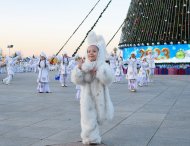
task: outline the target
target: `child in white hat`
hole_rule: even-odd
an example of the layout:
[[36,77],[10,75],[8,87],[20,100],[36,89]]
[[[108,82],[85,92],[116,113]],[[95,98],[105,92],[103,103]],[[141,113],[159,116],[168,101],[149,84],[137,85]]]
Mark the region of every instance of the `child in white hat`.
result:
[[144,57],[143,59],[142,57],[141,65],[138,75],[138,85],[142,87],[143,86],[145,85],[146,87],[148,85],[148,81],[149,69],[149,65],[146,59],[146,57]]
[[138,76],[137,72],[137,68],[138,60],[136,58],[136,54],[133,52],[132,51],[130,58],[126,61],[124,62],[127,63],[128,63],[127,77],[128,81],[128,89],[132,91],[133,92],[135,92],[137,89],[137,79],[138,77],[137,74]]
[[99,128],[102,123],[107,120],[112,120],[114,112],[113,105],[110,98],[109,91],[109,85],[114,81],[114,75],[111,68],[105,61],[106,49],[105,51],[106,46],[104,40],[101,36],[96,36],[96,33],[90,33],[88,39],[88,47],[86,51],[86,55],[85,60],[80,60],[78,66],[73,70],[71,75],[71,79],[76,85],[80,85],[81,90],[80,101],[81,123],[81,136],[83,144],[101,144],[101,138]]
[[67,86],[68,79],[69,67],[68,69],[69,61],[69,57],[68,57],[66,52],[63,52],[62,58],[61,59],[59,72],[60,74],[60,80],[59,80],[61,84],[62,87],[67,87],[68,85]]
[[13,58],[14,57],[11,57],[7,56],[5,60],[5,64],[7,71],[7,77],[2,80],[3,84],[9,85],[11,82],[13,78],[15,72],[14,69],[15,71],[14,66],[15,64],[20,57],[18,54],[17,56]]
[[146,55],[147,61],[149,64],[150,74],[149,72],[149,77],[148,81],[151,82],[153,82],[154,71],[155,67],[155,61],[154,63],[155,57],[156,59],[158,55],[156,54],[152,54],[152,50],[151,49],[148,53],[147,57]]
[[37,91],[40,93],[50,93],[49,82],[49,63],[46,56],[44,52],[43,51],[40,55],[40,59],[38,63],[38,68],[39,72],[37,80],[38,85],[37,87]]

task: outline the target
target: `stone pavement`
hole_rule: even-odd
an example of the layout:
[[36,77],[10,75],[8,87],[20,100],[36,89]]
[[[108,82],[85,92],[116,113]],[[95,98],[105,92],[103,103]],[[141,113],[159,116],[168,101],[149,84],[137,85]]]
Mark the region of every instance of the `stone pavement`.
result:
[[[138,91],[135,93],[128,91],[126,81],[119,83],[115,83],[109,88],[115,109],[115,117],[113,121],[109,123],[105,123],[101,128],[101,132],[103,141],[108,146],[190,146],[190,76],[155,76],[155,82],[150,84],[148,87],[139,87]],[[40,94],[36,93],[36,82],[37,74],[33,73],[24,73],[16,74],[11,85],[6,85],[0,84],[0,146],[41,146],[66,143],[80,141],[80,122],[79,101],[75,99],[75,86],[71,83],[68,88],[61,87],[57,81],[53,80],[55,73],[51,72],[50,76],[52,80],[50,86],[52,93]],[[0,74],[0,81],[5,75]]]

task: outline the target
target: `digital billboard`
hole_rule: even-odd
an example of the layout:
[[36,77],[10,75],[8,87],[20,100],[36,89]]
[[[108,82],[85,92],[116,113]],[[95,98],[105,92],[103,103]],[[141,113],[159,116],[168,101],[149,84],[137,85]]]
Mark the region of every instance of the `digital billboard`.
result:
[[146,56],[150,50],[156,56],[158,56],[154,59],[158,62],[164,62],[168,61],[181,62],[181,61],[186,62],[190,62],[190,44],[178,44],[174,45],[164,45],[146,46],[141,46],[133,47],[123,48],[123,56],[124,60],[128,59],[129,58],[131,53],[134,52],[135,52],[137,58],[141,58]]

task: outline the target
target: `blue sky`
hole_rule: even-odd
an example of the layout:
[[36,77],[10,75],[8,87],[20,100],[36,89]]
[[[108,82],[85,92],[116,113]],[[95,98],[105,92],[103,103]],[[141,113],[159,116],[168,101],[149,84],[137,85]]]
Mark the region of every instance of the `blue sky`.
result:
[[[47,52],[47,55],[55,54],[57,52],[87,14],[97,1],[98,0],[30,0],[0,0],[0,48],[2,48],[4,55],[8,53],[7,45],[11,44],[15,45],[13,49],[11,49],[11,53],[12,53],[18,50],[25,56],[29,56],[33,54],[39,55],[41,51]],[[105,38],[106,42],[109,40],[121,24],[125,18],[128,10],[129,5],[131,0],[113,0],[110,6],[102,17],[97,25],[94,30],[98,34],[102,34]],[[65,49],[70,56],[74,52],[84,37],[86,33],[94,23],[108,2],[110,0],[101,0],[101,1],[93,12],[90,16],[85,22],[76,34],[66,46]],[[107,49],[109,53],[118,43],[121,33],[120,31],[112,42]],[[87,45],[85,43],[78,54],[83,54],[84,49]]]

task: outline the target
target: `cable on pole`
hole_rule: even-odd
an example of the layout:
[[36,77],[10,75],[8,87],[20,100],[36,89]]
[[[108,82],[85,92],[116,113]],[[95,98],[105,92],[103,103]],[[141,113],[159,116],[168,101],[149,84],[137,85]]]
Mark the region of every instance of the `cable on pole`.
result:
[[98,0],[91,10],[90,11],[85,17],[82,21],[74,31],[64,44],[59,50],[56,54],[56,57],[66,45],[73,36],[84,22],[95,8],[101,0]]
[[91,28],[86,34],[86,35],[80,44],[75,51],[72,56],[74,57],[78,51],[85,41],[88,35],[94,28],[98,22],[100,18],[101,18],[103,14],[106,10],[112,1],[113,0],[110,0],[99,16],[97,20],[95,22]]
[[123,22],[114,34],[107,44],[106,47],[109,45],[116,35],[124,24],[126,20],[126,18]]

